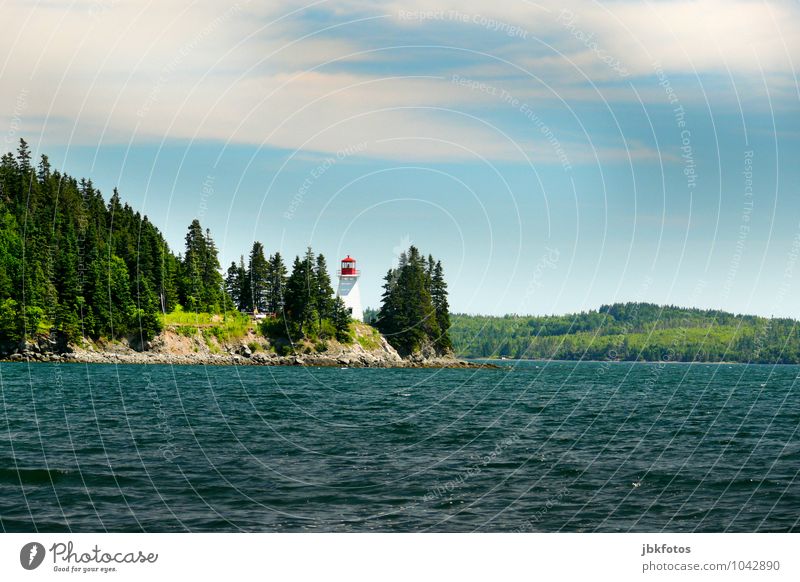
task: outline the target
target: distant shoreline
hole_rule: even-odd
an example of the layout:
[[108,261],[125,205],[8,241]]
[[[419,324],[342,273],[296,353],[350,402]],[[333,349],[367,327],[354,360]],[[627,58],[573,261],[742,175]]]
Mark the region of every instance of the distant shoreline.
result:
[[698,364],[715,365],[750,365],[771,366],[775,365],[784,366],[798,366],[800,364],[777,362],[770,363],[758,362],[718,361],[704,361],[700,360],[691,362],[671,360],[608,360],[586,359],[554,359],[502,358],[480,357],[468,357],[466,361],[512,362],[573,363],[596,363],[619,364],[673,364],[694,365]]

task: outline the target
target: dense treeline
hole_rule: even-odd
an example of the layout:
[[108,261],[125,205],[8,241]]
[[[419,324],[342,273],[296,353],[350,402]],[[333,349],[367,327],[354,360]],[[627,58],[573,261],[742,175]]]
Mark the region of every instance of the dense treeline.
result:
[[254,242],[246,268],[243,257],[222,276],[217,249],[210,232],[194,219],[187,230],[183,255],[174,255],[156,227],[127,204],[122,204],[116,188],[108,204],[90,180],[78,180],[52,169],[45,155],[34,169],[28,144],[22,139],[16,154],[7,153],[0,161],[0,351],[8,351],[15,342],[43,334],[68,343],[83,338],[134,338],[142,344],[161,330],[161,313],[169,313],[179,306],[194,312],[222,313],[234,309],[272,313],[280,320],[282,333],[348,339],[350,315],[339,298],[334,298],[325,258],[309,249],[303,258],[297,257],[289,277],[279,252],[266,259],[262,243]]
[[350,313],[340,298],[335,297],[325,257],[321,254],[315,255],[310,246],[303,257],[296,256],[289,277],[281,255],[277,252],[267,258],[262,244],[257,241],[253,244],[246,267],[243,255],[238,264],[233,261],[227,270],[225,281],[226,293],[235,308],[243,311],[267,314],[271,316],[265,325],[264,332],[268,335],[287,335],[292,338],[313,337],[335,337],[341,341],[349,341]]
[[107,337],[139,334],[148,339],[160,329],[159,310],[169,309],[179,301],[179,261],[169,250],[164,238],[148,219],[121,202],[116,189],[107,204],[90,180],[78,180],[52,169],[46,155],[33,167],[28,145],[22,140],[15,156],[9,153],[0,158],[0,324],[0,341],[5,343],[38,333],[51,332],[70,341],[83,336]]
[[452,345],[449,334],[450,318],[446,284],[441,261],[436,261],[430,254],[426,260],[415,246],[411,246],[407,253],[402,253],[397,268],[390,269],[384,279],[381,309],[375,314],[369,314],[378,328],[401,354],[410,354],[421,350],[430,349],[436,353],[443,354],[451,351]]
[[645,303],[603,305],[599,310],[570,315],[535,317],[510,315],[499,317],[454,314],[451,334],[456,353],[465,357],[500,357],[536,359],[652,361],[725,361],[771,363],[800,363],[800,329],[796,321],[789,319],[770,319],[712,310],[689,309]]

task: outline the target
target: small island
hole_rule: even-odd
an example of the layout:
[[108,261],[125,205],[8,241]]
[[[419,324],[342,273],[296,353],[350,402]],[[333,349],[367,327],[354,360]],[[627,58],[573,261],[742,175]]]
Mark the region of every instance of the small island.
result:
[[338,290],[334,292],[326,258],[309,247],[302,256],[296,256],[289,272],[279,251],[266,256],[262,242],[255,241],[247,256],[230,265],[223,276],[214,239],[196,218],[188,227],[183,254],[174,254],[157,228],[144,216],[122,201],[116,188],[108,203],[90,181],[53,171],[45,154],[34,169],[27,143],[22,139],[16,154],[6,153],[0,164],[0,358],[11,360],[117,363],[301,365],[360,367],[487,367],[455,358],[449,334],[449,308],[442,264],[412,245],[386,277],[381,309],[365,324],[358,294],[356,261],[347,255],[339,272]]

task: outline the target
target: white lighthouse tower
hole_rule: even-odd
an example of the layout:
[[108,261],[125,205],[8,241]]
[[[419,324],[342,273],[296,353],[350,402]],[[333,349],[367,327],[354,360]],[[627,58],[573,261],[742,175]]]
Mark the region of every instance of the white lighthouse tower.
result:
[[360,273],[356,268],[356,261],[348,255],[341,262],[341,267],[338,272],[339,280],[337,291],[337,296],[342,298],[345,305],[350,311],[353,319],[363,322],[363,313],[361,304],[360,291],[358,284],[358,280]]

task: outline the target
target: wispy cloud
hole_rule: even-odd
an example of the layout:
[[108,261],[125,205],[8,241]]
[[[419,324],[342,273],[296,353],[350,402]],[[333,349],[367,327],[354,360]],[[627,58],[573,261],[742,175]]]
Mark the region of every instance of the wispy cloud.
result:
[[[663,101],[663,94],[651,80],[655,62],[677,78],[708,76],[707,91],[717,91],[716,76],[735,77],[743,99],[764,93],[763,72],[772,98],[792,98],[796,89],[793,56],[800,54],[800,12],[796,4],[740,1],[583,3],[578,1],[537,3],[452,0],[373,3],[365,1],[259,3],[242,0],[229,6],[208,1],[148,3],[108,0],[49,2],[40,6],[18,1],[3,6],[4,21],[17,23],[16,32],[0,36],[0,53],[7,56],[0,66],[0,109],[12,113],[24,93],[24,115],[16,115],[17,131],[49,140],[86,142],[174,139],[210,139],[326,153],[366,141],[364,155],[404,160],[476,158],[525,161],[525,154],[540,162],[564,162],[543,132],[516,132],[492,120],[509,106],[485,91],[474,91],[451,81],[455,73],[498,85],[518,98],[560,106],[576,102]],[[562,134],[558,139],[572,163],[657,158],[657,153],[640,144],[596,148]],[[638,79],[651,79],[635,94],[628,85]],[[731,100],[729,89],[721,83],[718,98]],[[391,60],[403,55],[402,67]],[[11,114],[1,122],[10,128]],[[419,49],[434,44],[447,48]],[[387,48],[403,44],[418,48]]]

